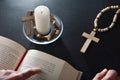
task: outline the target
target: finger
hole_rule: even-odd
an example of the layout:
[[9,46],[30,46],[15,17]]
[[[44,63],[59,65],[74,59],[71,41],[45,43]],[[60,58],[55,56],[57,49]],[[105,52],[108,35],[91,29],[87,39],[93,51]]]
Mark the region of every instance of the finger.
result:
[[17,73],[16,71],[10,70],[0,70],[0,80],[17,80],[13,78]]
[[4,70],[0,70],[0,73],[3,73],[7,71],[3,69]]
[[36,68],[32,68],[28,69],[19,73],[15,73],[15,72],[10,75],[10,76],[5,79],[6,80],[25,80],[31,76],[40,72],[40,69]]
[[99,73],[97,73],[95,77],[94,76],[93,80],[101,80],[106,74],[108,70],[106,69],[105,69]]
[[36,74],[40,72],[40,69],[38,68],[32,68],[28,69],[24,71],[19,74],[22,80],[24,80],[30,77],[31,76]]
[[4,75],[9,75],[13,73],[16,73],[16,71],[10,70],[5,70]]
[[17,71],[9,70],[0,70],[0,75],[11,75],[9,74],[13,73]]
[[117,80],[117,74],[116,70],[109,70],[102,80]]

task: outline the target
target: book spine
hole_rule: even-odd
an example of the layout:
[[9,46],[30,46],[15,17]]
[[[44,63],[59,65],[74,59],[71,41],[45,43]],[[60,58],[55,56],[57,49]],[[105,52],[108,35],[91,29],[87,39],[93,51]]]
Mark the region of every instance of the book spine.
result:
[[24,55],[22,57],[20,61],[15,69],[15,71],[17,71],[22,62],[25,57],[27,53],[27,50]]

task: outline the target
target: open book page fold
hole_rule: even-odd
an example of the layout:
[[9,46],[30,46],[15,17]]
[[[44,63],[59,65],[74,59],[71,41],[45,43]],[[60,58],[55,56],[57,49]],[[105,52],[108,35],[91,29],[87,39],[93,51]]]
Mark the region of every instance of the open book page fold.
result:
[[23,46],[16,42],[10,39],[0,36],[0,69],[8,69],[15,70],[15,69],[19,63],[19,62],[23,56],[26,51],[26,50]]

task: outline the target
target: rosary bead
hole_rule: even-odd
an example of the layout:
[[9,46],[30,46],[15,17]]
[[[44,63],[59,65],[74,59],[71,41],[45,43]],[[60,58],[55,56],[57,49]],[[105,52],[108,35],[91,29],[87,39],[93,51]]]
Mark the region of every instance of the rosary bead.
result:
[[97,28],[94,28],[93,31],[96,32],[97,30]]
[[107,10],[105,9],[101,10],[101,12],[103,13]]
[[107,30],[103,29],[102,28],[102,32],[105,32]]
[[118,4],[117,6],[116,4],[115,8],[119,8]]
[[101,12],[97,15],[97,19],[98,17],[99,19],[102,14],[102,12]]
[[113,26],[109,26],[109,29],[113,28]]
[[110,29],[113,28],[113,27],[115,24],[113,21],[109,27]]
[[98,29],[98,32],[101,32],[101,29]]
[[110,7],[113,8],[113,6]]
[[111,6],[111,9],[116,9],[117,6]]
[[97,17],[94,21],[94,23],[97,23],[98,22],[98,18]]
[[120,13],[120,9],[118,9],[116,13],[117,14],[119,14]]
[[97,28],[98,27],[97,22],[98,22],[98,18],[97,17],[94,21],[94,27]]
[[104,27],[104,31],[108,31],[110,29],[106,27],[105,29]]
[[101,29],[99,27],[98,32],[105,32],[109,30],[109,28],[105,28]]
[[94,26],[95,28],[98,27],[97,23],[94,23]]
[[113,22],[116,22],[118,15],[116,13],[113,19]]
[[108,7],[104,9],[100,12],[104,12],[103,13],[111,8],[109,7]]
[[101,28],[100,32],[104,32],[103,28],[102,30]]

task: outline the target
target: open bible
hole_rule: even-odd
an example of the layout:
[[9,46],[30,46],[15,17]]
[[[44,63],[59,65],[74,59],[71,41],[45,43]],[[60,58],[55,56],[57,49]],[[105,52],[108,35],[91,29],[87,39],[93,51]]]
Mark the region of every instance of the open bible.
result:
[[37,50],[33,49],[27,50],[20,44],[12,40],[2,36],[0,36],[0,69],[7,69],[19,71],[19,72],[28,68],[30,68],[37,67],[41,69],[41,72],[40,73],[33,76],[28,79],[31,80],[80,80],[82,73],[82,72],[78,70],[73,67],[67,62],[66,61],[53,56],[47,53]]

